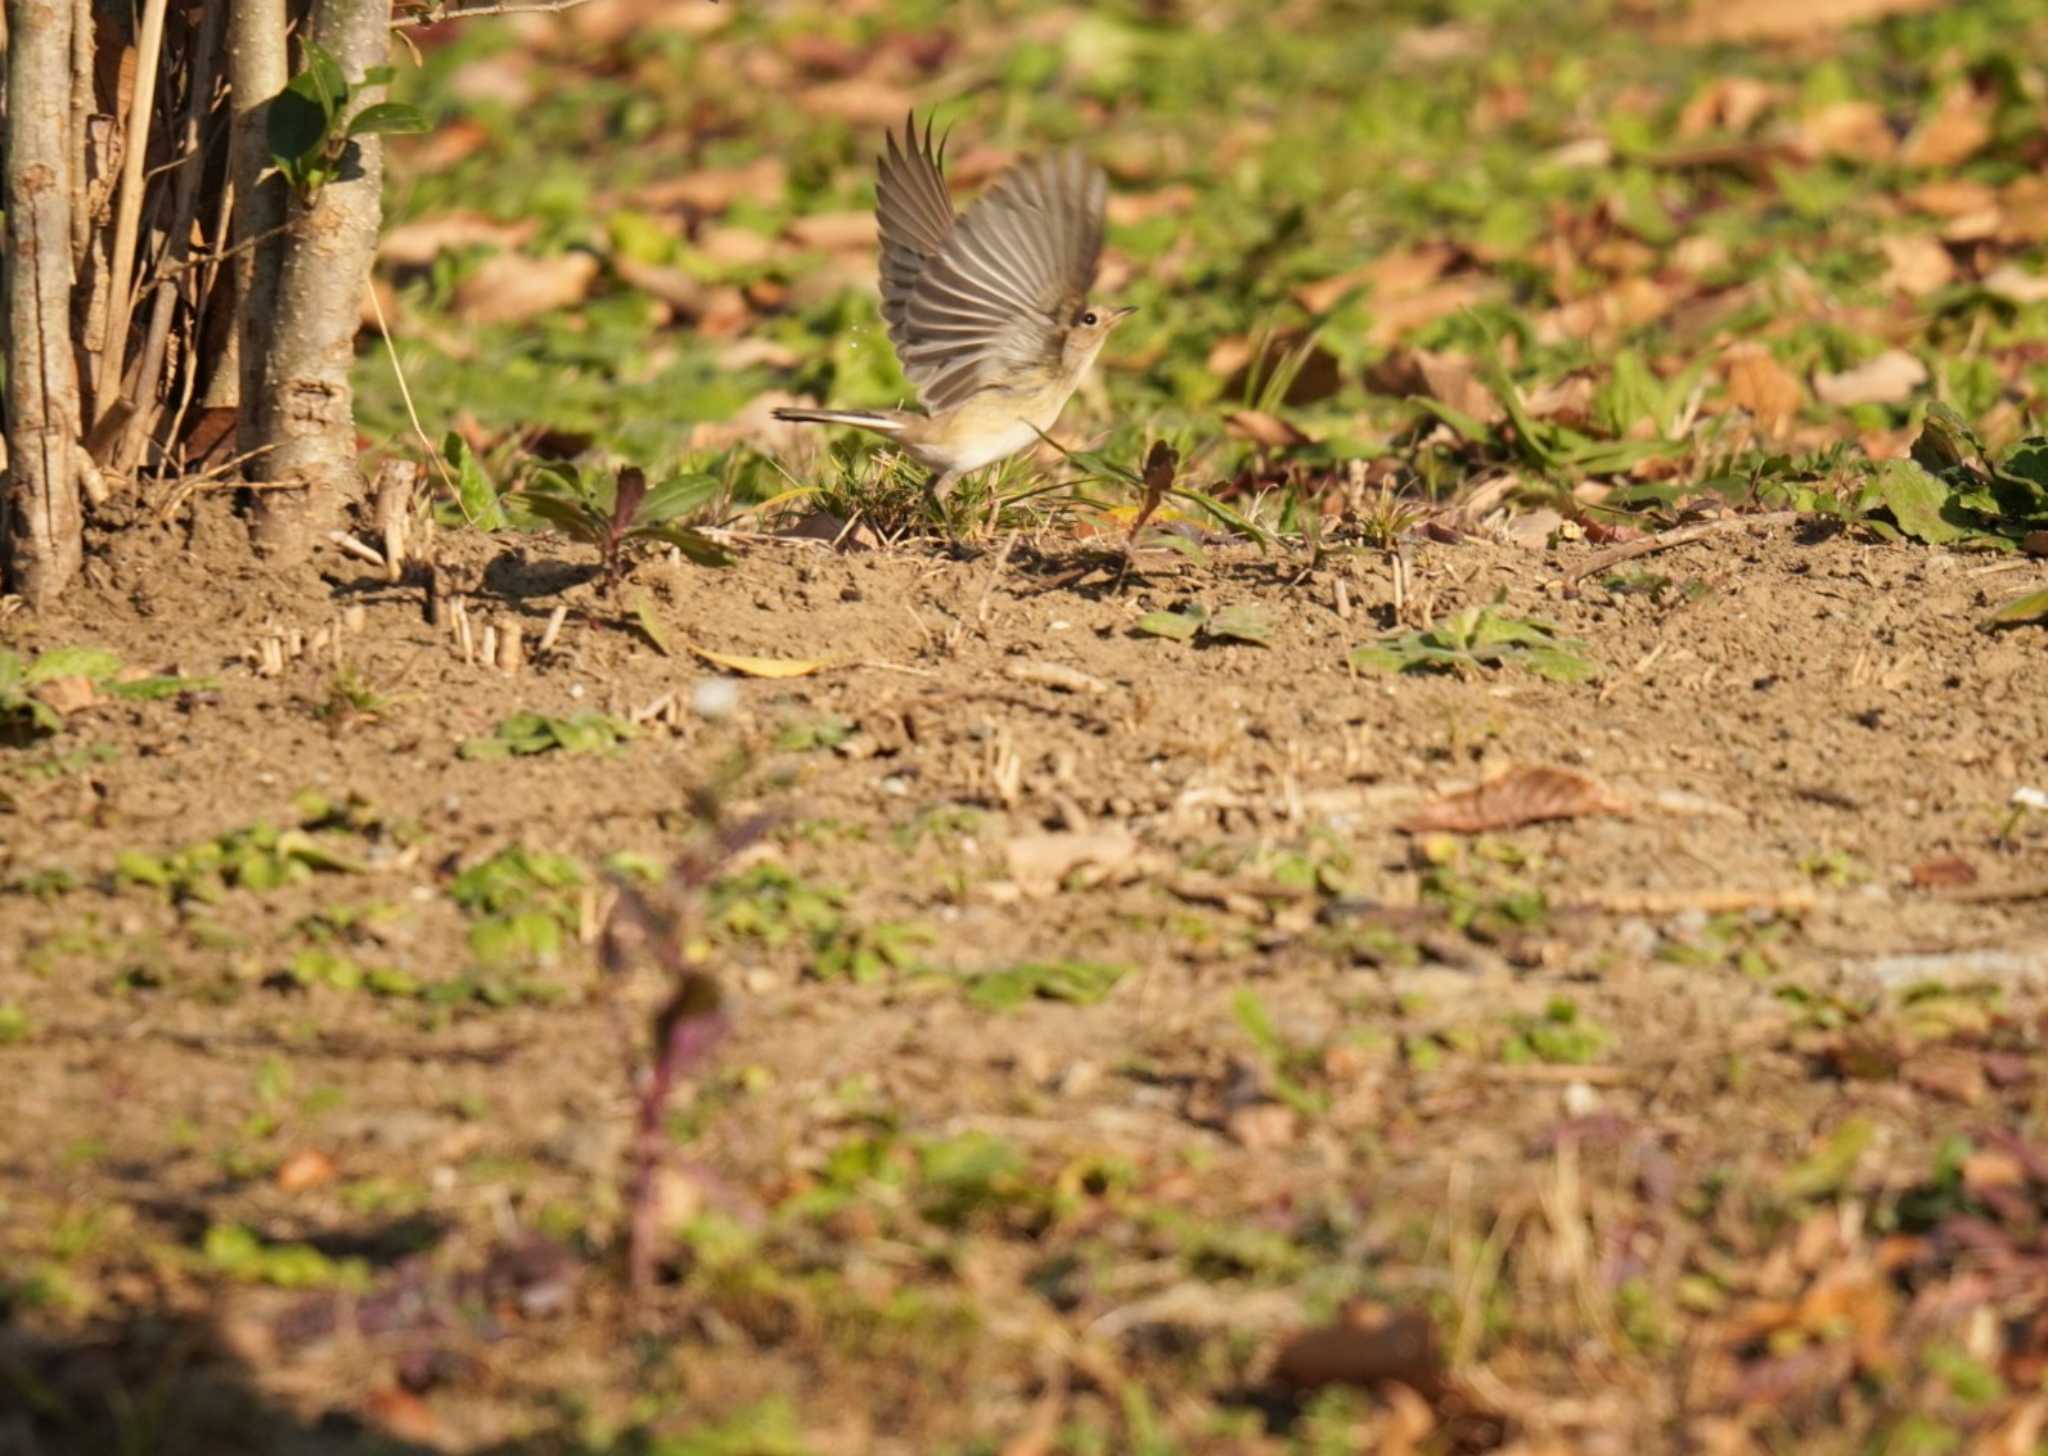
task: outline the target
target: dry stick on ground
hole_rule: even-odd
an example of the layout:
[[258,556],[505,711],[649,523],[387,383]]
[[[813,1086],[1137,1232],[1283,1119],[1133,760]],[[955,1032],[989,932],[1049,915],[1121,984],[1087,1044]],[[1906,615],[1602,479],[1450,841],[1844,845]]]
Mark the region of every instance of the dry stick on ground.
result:
[[56,598],[82,564],[82,518],[74,466],[74,446],[80,436],[78,383],[70,324],[72,253],[69,135],[72,12],[70,0],[7,0],[5,185],[7,317],[10,359],[5,388],[11,467],[0,503],[0,562],[12,587],[38,608]]
[[[347,144],[356,164],[320,187],[309,202],[294,197],[287,203],[292,220],[279,270],[274,331],[257,365],[262,380],[252,397],[247,378],[243,382],[243,445],[276,445],[260,466],[262,479],[300,486],[261,498],[253,535],[258,548],[280,564],[297,565],[305,560],[344,496],[360,494],[351,376],[363,292],[370,275],[379,223],[382,150],[380,137],[365,134]],[[385,64],[390,48],[391,0],[316,0],[309,38],[330,54],[352,85],[351,104],[360,109],[382,100],[383,88],[358,84],[368,69]]]
[[1567,574],[1565,580],[1570,583],[1629,560],[1719,534],[1755,526],[1771,526],[1795,523],[1800,515],[1794,510],[1759,514],[1731,516],[1683,528],[1615,547],[1591,558]]

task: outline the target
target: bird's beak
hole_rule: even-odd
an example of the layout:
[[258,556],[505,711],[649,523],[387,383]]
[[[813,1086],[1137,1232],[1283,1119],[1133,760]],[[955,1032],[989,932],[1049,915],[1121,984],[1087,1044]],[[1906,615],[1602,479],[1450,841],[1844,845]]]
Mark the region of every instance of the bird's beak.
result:
[[1135,307],[1124,306],[1115,308],[1111,312],[1111,321],[1112,325],[1119,323],[1139,312]]

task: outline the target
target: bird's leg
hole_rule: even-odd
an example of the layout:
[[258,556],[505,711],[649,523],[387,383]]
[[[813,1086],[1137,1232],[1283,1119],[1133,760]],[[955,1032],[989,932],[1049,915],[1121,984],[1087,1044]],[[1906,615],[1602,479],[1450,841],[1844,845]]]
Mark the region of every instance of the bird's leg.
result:
[[934,471],[928,477],[924,487],[928,506],[932,514],[946,528],[949,538],[953,535],[950,517],[945,506],[945,496],[958,478],[958,471]]

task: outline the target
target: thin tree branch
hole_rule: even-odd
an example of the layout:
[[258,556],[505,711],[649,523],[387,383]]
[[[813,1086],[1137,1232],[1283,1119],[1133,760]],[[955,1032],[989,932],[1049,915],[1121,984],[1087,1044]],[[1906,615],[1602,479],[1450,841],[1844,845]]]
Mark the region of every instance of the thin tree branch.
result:
[[397,29],[484,16],[539,13],[557,13],[581,6],[590,0],[436,0],[419,10],[395,17],[391,27]]
[[167,0],[145,0],[137,44],[137,65],[117,207],[114,248],[111,258],[110,323],[94,392],[95,410],[103,414],[122,380],[129,322],[134,303],[132,284],[137,238],[143,203],[144,175],[160,62]]

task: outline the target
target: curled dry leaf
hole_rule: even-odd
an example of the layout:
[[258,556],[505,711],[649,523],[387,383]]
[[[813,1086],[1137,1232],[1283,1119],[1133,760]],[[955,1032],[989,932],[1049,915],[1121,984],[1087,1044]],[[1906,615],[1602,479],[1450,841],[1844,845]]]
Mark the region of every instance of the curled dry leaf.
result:
[[800,246],[825,251],[868,251],[876,245],[878,234],[877,219],[871,210],[807,215],[793,219],[787,226],[788,236]]
[[685,208],[703,215],[723,213],[736,202],[745,201],[768,207],[781,201],[787,187],[787,167],[776,157],[765,157],[744,166],[706,169],[655,182],[634,191],[627,200],[634,207],[655,210]]
[[1147,193],[1121,193],[1113,195],[1108,199],[1106,210],[1108,221],[1114,226],[1133,226],[1159,217],[1180,215],[1192,209],[1198,199],[1198,193],[1187,183],[1174,183]]
[[1777,96],[1779,88],[1751,76],[1729,75],[1717,78],[1696,94],[1681,111],[1677,131],[1680,138],[1691,139],[1715,133],[1745,134]]
[[1322,280],[1298,286],[1294,291],[1295,300],[1312,315],[1326,312],[1354,289],[1367,288],[1376,306],[1394,298],[1413,295],[1439,280],[1457,256],[1449,246],[1436,245],[1387,253],[1369,263]]
[[1967,86],[1956,86],[1947,92],[1938,108],[1908,136],[1900,149],[1899,160],[1907,166],[1934,168],[1954,167],[1982,149],[1992,139],[1995,104]]
[[1397,395],[1424,395],[1485,424],[1498,423],[1506,414],[1497,396],[1478,379],[1470,361],[1462,355],[1419,349],[1395,349],[1368,374],[1368,385],[1383,393]]
[[456,311],[468,322],[478,324],[519,323],[551,311],[581,303],[588,295],[600,271],[599,258],[588,252],[572,251],[541,258],[509,252],[489,259],[459,285],[455,297]]
[[1767,435],[1781,433],[1804,401],[1804,391],[1798,379],[1777,362],[1762,345],[1753,344],[1731,349],[1724,358],[1730,403],[1749,411]]
[[66,716],[92,706],[97,700],[92,682],[84,676],[71,675],[51,678],[40,683],[32,690],[35,697],[58,714]]
[[865,77],[853,78],[801,87],[797,93],[798,104],[807,114],[871,126],[894,125],[913,109],[915,99],[910,92],[888,83]]
[[1004,855],[1012,880],[1027,893],[1053,893],[1068,874],[1084,866],[1093,866],[1105,872],[1117,872],[1135,863],[1141,849],[1137,840],[1128,830],[1112,828],[1086,833],[1049,832],[1015,836],[1004,845]]
[[1628,814],[1631,805],[1592,778],[1562,769],[1537,766],[1514,767],[1472,788],[1440,798],[1399,821],[1396,827],[1411,833],[1435,832],[1478,833],[1546,821],[1600,814]]
[[1970,861],[1958,855],[1948,855],[1924,861],[1914,866],[1911,871],[1911,883],[1917,888],[1940,888],[1966,886],[1975,883],[1979,877],[1978,871]]
[[1261,410],[1247,409],[1230,412],[1226,417],[1226,426],[1230,433],[1270,449],[1285,449],[1311,443],[1310,437],[1288,421]]
[[1276,1383],[1298,1390],[1311,1391],[1335,1385],[1371,1388],[1391,1381],[1406,1386],[1428,1400],[1440,1399],[1447,1389],[1444,1359],[1432,1320],[1419,1311],[1386,1311],[1360,1305],[1349,1307],[1336,1322],[1298,1333],[1280,1347],[1271,1374]]
[[456,212],[425,217],[393,227],[379,239],[377,254],[379,262],[401,266],[426,266],[446,250],[490,244],[508,250],[523,246],[538,231],[538,221],[531,218],[508,223],[477,212]]
[[1947,250],[1937,239],[1923,234],[1886,237],[1880,240],[1879,246],[1887,261],[1887,268],[1880,281],[1883,288],[1916,297],[1932,292],[1952,282],[1957,270]]
[[2010,303],[2022,305],[2048,301],[2048,276],[2029,273],[2017,264],[2008,262],[2000,265],[1981,281],[1986,291]]
[[1782,40],[1819,35],[1872,21],[1893,14],[1921,12],[1938,8],[1945,0],[1804,0],[1790,5],[1783,0],[1693,0],[1683,20],[1674,27],[1676,38],[1685,42]]
[[1801,120],[1797,135],[1800,151],[1811,157],[1834,156],[1862,162],[1887,162],[1896,150],[1896,142],[1881,107],[1874,102],[1850,100],[1824,105],[1806,114]]
[[1855,368],[1838,373],[1815,375],[1814,392],[1825,403],[1840,407],[1869,403],[1892,404],[1904,402],[1930,378],[1927,369],[1913,354],[1894,348]]

